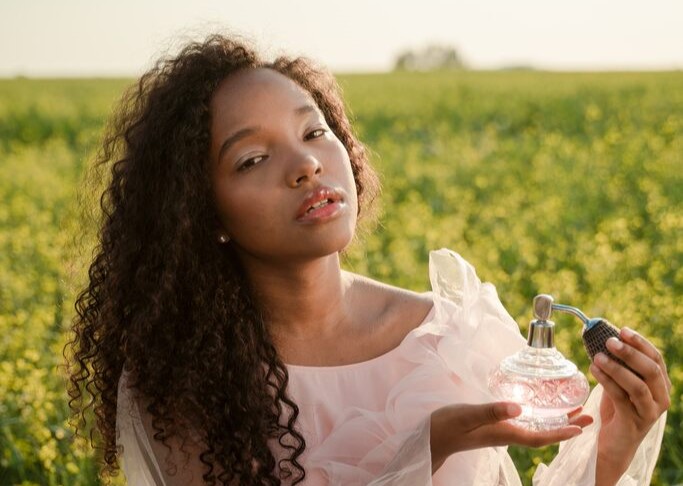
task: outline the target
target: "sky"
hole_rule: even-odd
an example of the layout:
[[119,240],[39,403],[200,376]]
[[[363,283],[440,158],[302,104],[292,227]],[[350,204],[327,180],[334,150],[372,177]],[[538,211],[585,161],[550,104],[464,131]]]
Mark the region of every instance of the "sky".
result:
[[0,0],[0,76],[134,76],[142,74],[162,53],[175,51],[185,41],[218,31],[245,35],[271,57],[281,52],[312,57],[337,72],[369,72],[390,70],[397,55],[407,49],[419,49],[431,43],[455,47],[472,69],[494,69],[520,65],[553,70],[658,70],[683,69],[683,0],[582,0],[562,1],[540,0],[348,0],[342,1],[266,0]]

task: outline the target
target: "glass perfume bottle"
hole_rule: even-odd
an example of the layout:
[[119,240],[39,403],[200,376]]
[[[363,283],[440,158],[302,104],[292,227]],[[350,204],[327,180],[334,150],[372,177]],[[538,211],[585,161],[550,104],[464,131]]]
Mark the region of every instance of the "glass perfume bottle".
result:
[[531,430],[548,430],[568,425],[568,413],[584,403],[589,393],[589,384],[584,374],[579,371],[576,365],[564,357],[554,346],[554,323],[549,320],[553,307],[553,298],[547,295],[539,295],[534,298],[534,319],[530,323],[527,346],[518,352],[502,360],[489,379],[489,388],[497,399],[519,403],[522,408],[522,414],[513,420],[515,424]]

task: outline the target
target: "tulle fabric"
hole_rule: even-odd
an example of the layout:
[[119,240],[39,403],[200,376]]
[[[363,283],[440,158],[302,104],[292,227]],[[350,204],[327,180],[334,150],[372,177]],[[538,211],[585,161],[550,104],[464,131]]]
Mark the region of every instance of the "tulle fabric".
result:
[[[521,485],[521,481],[505,447],[479,449],[451,455],[432,477],[430,447],[430,413],[451,403],[484,403],[494,400],[487,388],[488,375],[502,358],[515,352],[526,344],[516,323],[505,310],[491,284],[481,283],[472,266],[450,249],[441,249],[430,253],[429,267],[433,307],[422,323],[406,335],[398,347],[381,356],[365,362],[333,367],[312,367],[288,365],[290,377],[289,392],[300,408],[298,427],[306,440],[306,449],[300,460],[306,471],[305,485],[437,486],[472,485]],[[584,409],[597,420],[578,437],[561,444],[559,453],[550,465],[539,465],[533,480],[535,486],[594,485],[601,387],[597,386],[588,399]],[[157,460],[152,452],[130,393],[120,383],[117,425],[124,471],[130,485],[164,484]],[[644,485],[649,484],[661,443],[666,418],[664,414],[651,429],[619,486]],[[276,456],[285,457],[274,448]]]
[[159,459],[155,456],[144,428],[137,402],[134,397],[134,393],[128,386],[128,374],[124,371],[118,383],[116,429],[116,440],[119,456],[122,460],[122,467],[128,484],[132,486],[165,486],[165,481],[159,465]]

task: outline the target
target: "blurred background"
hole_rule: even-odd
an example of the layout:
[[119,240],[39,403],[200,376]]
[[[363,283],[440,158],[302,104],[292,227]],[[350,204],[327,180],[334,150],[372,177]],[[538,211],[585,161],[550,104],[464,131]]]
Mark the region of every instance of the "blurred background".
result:
[[[683,484],[683,303],[683,71],[683,3],[673,0],[630,1],[579,0],[563,4],[530,0],[504,1],[336,2],[119,1],[115,2],[4,0],[0,5],[0,425],[0,485],[99,485],[93,451],[82,441],[74,440],[69,425],[62,352],[74,310],[75,295],[85,283],[95,228],[84,225],[77,212],[85,168],[93,162],[104,126],[124,89],[166,52],[174,53],[184,42],[216,31],[246,35],[271,57],[281,52],[310,56],[335,71],[359,136],[369,148],[383,183],[379,226],[353,245],[344,264],[346,268],[402,287],[428,290],[428,250],[447,247],[459,252],[475,266],[481,278],[494,283],[504,304],[526,333],[532,297],[542,292],[620,325],[630,325],[652,339],[665,354],[674,386],[665,439],[653,485]],[[587,373],[588,366],[576,321],[558,318],[558,348]],[[533,450],[510,448],[526,485],[538,463],[552,460],[556,447]]]
[[183,38],[213,30],[231,30],[249,36],[271,52],[283,51],[314,57],[336,72],[380,72],[392,70],[396,56],[403,51],[433,44],[456,47],[472,69],[494,69],[524,67],[558,70],[673,70],[683,68],[683,34],[680,27],[683,5],[675,0],[652,0],[646,8],[638,0],[577,0],[568,4],[555,4],[538,0],[519,0],[515,2],[463,0],[424,0],[420,2],[402,2],[350,0],[337,4],[295,0],[284,2],[257,0],[242,2],[203,0],[191,3],[178,0],[95,2],[84,0],[64,0],[57,2],[42,0],[3,0],[0,14],[0,76],[138,76],[169,45],[181,43]]

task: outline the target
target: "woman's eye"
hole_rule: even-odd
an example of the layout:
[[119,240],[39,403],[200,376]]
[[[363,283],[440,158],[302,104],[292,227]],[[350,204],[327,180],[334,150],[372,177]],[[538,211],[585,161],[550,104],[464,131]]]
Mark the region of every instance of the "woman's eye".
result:
[[306,138],[306,140],[322,137],[327,131],[327,130],[320,128],[312,131],[307,134],[305,138]]
[[246,170],[250,168],[264,160],[267,156],[260,156],[252,157],[246,160],[241,164],[239,165],[238,170],[241,171]]

